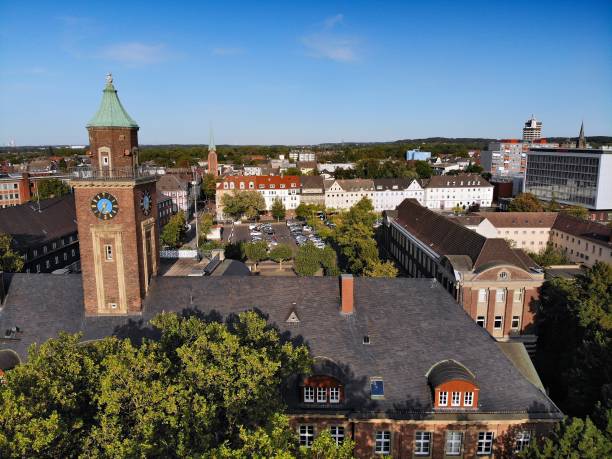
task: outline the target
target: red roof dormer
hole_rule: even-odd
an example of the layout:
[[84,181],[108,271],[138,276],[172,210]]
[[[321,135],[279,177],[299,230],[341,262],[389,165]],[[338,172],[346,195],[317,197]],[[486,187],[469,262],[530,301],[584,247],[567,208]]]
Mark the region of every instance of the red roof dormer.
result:
[[435,409],[478,409],[479,388],[474,374],[462,364],[453,360],[446,360],[437,363],[430,369],[426,375],[433,393],[433,405]]

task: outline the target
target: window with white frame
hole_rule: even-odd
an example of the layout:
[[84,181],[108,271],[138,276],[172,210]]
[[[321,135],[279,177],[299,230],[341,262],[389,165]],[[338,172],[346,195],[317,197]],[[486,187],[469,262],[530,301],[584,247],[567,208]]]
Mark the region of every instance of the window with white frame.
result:
[[317,403],[326,403],[327,401],[327,388],[323,387],[317,387],[316,391],[317,395]]
[[418,431],[415,434],[415,455],[429,456],[431,451],[431,444],[432,432]]
[[499,315],[494,317],[494,329],[500,329],[502,328],[503,320],[503,316]]
[[338,387],[330,387],[329,390],[329,399],[330,403],[339,403],[340,401],[340,388]]
[[487,290],[485,289],[479,289],[478,294],[478,302],[486,302],[487,298]]
[[315,402],[314,401],[314,393],[315,391],[313,387],[309,386],[304,386],[304,402],[309,403]]
[[479,432],[478,435],[477,454],[482,455],[488,455],[492,454],[493,432]]
[[377,431],[375,439],[375,454],[390,454],[391,450],[391,435],[390,431]]
[[531,432],[529,431],[522,431],[517,433],[515,444],[515,452],[518,452],[522,451],[529,446],[531,439]]
[[486,317],[484,316],[477,316],[476,322],[480,327],[485,328],[486,326]]
[[330,426],[330,431],[332,439],[335,441],[336,445],[340,445],[343,443],[345,435],[344,427],[342,426]]
[[299,425],[299,442],[300,446],[310,447],[312,445],[314,438],[314,425]]
[[103,166],[108,166],[109,164],[109,157],[107,156],[103,156],[102,159]]
[[451,406],[460,406],[461,402],[461,392],[452,392],[451,401]]
[[50,268],[50,260],[46,260],[45,265],[47,269]]
[[497,289],[496,292],[496,302],[500,303],[505,302],[505,289]]
[[439,400],[438,405],[441,406],[447,406],[448,400],[448,392],[444,391],[440,391],[439,394]]
[[514,330],[518,330],[520,327],[520,316],[516,315],[514,315],[513,317],[512,315],[511,328]]
[[472,392],[465,392],[464,395],[464,406],[472,406],[473,404],[473,399],[474,393]]
[[514,291],[514,302],[522,302],[523,300],[523,289],[518,289]]
[[111,261],[113,260],[113,256],[112,245],[110,244],[105,244],[104,247],[105,260],[107,261]]
[[462,447],[463,433],[459,431],[446,431],[445,452],[446,455],[460,455],[461,453]]

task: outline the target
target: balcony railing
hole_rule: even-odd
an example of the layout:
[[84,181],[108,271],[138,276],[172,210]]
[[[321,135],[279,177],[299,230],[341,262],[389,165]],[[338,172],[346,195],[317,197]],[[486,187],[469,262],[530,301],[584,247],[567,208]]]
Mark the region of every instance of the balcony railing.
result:
[[106,168],[99,169],[87,166],[71,168],[67,171],[72,180],[105,180],[128,179],[149,178],[157,175],[157,168],[138,167]]

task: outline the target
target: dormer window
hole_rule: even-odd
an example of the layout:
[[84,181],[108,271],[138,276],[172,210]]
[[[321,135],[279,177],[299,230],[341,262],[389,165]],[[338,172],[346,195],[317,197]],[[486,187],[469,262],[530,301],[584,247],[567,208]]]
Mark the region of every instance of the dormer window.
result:
[[452,360],[447,360],[439,362],[435,365],[427,372],[426,376],[433,392],[434,408],[458,409],[465,408],[473,409],[478,406],[478,395],[479,389],[476,383],[475,375],[459,362]]
[[304,386],[303,390],[304,392],[304,402],[307,403],[313,403],[314,401],[315,388],[310,386]]
[[304,403],[331,404],[337,404],[342,402],[344,397],[344,389],[341,383],[336,379],[330,376],[320,375],[305,378],[302,389],[303,401]]
[[363,344],[370,344],[370,339],[369,335],[364,335],[363,340]]

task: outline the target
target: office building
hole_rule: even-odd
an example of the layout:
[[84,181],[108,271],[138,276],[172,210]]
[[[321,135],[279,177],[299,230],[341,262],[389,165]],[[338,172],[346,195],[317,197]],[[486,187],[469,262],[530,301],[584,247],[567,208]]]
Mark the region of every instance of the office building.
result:
[[423,151],[419,149],[412,149],[406,151],[406,160],[411,161],[417,161],[415,160],[425,161],[429,160],[431,157],[431,152]]
[[530,119],[525,122],[523,129],[523,142],[531,142],[537,140],[541,138],[542,122],[537,120],[532,114]]

